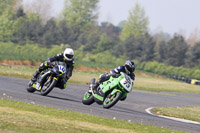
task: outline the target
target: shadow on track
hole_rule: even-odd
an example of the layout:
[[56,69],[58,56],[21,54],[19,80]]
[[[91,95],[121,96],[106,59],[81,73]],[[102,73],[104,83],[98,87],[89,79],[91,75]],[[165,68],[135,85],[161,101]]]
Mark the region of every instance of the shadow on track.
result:
[[79,103],[83,103],[80,101],[71,99],[58,97],[54,96],[47,95],[46,97],[57,99],[62,100],[75,102]]
[[150,116],[151,115],[145,112],[141,112],[130,109],[125,108],[117,106],[115,107],[117,108],[111,108],[110,110],[123,113],[132,114],[138,114]]

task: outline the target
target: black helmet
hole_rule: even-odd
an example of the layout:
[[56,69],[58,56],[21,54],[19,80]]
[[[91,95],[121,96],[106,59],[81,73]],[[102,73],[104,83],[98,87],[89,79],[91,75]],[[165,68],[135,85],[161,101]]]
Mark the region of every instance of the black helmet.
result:
[[135,63],[133,61],[127,60],[125,63],[125,68],[127,73],[129,74],[134,72],[135,70]]

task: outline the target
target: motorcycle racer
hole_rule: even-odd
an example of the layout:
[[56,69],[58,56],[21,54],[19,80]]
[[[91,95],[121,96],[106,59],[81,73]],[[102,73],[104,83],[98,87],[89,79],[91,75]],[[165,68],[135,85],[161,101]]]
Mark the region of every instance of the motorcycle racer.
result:
[[[99,79],[94,86],[91,86],[95,91],[99,85],[104,82],[108,80],[109,80],[110,76],[117,77],[120,75],[120,72],[124,72],[125,73],[129,76],[130,76],[130,77],[134,82],[135,78],[135,73],[134,75],[135,67],[135,63],[133,61],[129,60],[127,60],[124,65],[116,67],[113,71],[112,69],[108,75],[108,73],[100,75],[100,78]],[[126,96],[125,96],[120,100],[125,100],[126,98]],[[96,92],[99,94],[97,90]]]
[[121,73],[119,72],[123,72],[130,76],[132,80],[135,80],[135,73],[134,75],[135,67],[135,63],[133,61],[127,60],[125,63],[125,65],[116,67],[115,69],[110,71],[110,74],[106,73],[107,74],[100,75],[100,77],[98,81],[97,82],[98,85],[105,81],[109,79],[109,76],[116,76],[116,75]]
[[66,75],[65,79],[61,80],[60,83],[58,83],[59,86],[57,87],[64,89],[66,87],[66,83],[68,79],[72,76],[72,72],[74,67],[74,53],[73,49],[69,48],[66,48],[64,51],[64,52],[58,54],[52,57],[48,58],[48,60],[42,63],[33,75],[33,76],[29,84],[33,84],[35,81],[36,83],[37,77],[41,72],[50,67],[53,63],[55,61],[65,62],[68,70]]

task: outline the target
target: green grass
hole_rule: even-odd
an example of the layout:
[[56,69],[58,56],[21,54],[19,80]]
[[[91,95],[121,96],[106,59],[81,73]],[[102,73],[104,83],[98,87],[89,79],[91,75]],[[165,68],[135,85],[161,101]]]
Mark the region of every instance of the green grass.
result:
[[159,77],[158,79],[158,77],[144,76],[137,76],[136,74],[135,86],[134,84],[135,89],[148,91],[159,92],[177,92],[194,93],[200,93],[200,86],[196,85],[194,85],[188,84],[184,82],[178,81],[171,79]]
[[101,68],[111,68],[111,69],[116,67],[116,65],[111,63],[107,64],[109,63],[94,62],[84,61],[79,60],[77,61],[76,62],[76,66],[84,66],[92,68],[98,68],[96,67]]
[[91,133],[103,133],[101,132],[108,133],[116,132],[127,133],[152,133],[152,131],[155,133],[159,133],[163,132],[168,133],[182,133],[181,131],[177,131],[149,125],[144,125],[136,123],[132,123],[120,120],[115,120],[107,118],[104,118],[96,116],[74,112],[46,107],[30,104],[13,101],[8,100],[4,99],[0,99],[0,132],[9,133],[39,133],[68,133],[66,132],[75,133],[86,133],[84,132]]
[[200,122],[200,107],[163,107],[161,108],[156,108],[152,110],[155,114],[160,115],[168,116],[172,117],[181,118],[194,121]]
[[33,73],[37,68],[38,67],[26,66],[16,66],[4,65],[0,65],[0,75],[5,76],[15,77],[22,78],[31,78],[31,77]]
[[[170,79],[165,78],[158,76],[150,74],[138,72],[136,72],[136,78],[134,86],[134,89],[141,90],[156,92],[179,92],[196,93],[200,93],[200,86],[196,85],[193,85],[178,81]],[[25,66],[16,66],[0,65],[0,75],[14,77],[29,79],[31,79],[32,75],[36,70],[39,67],[35,67],[29,66],[31,67]],[[94,71],[96,72],[84,71],[74,70],[73,73],[72,77],[70,78],[69,82],[74,83],[84,84],[88,84],[93,77],[97,78],[98,80],[99,75],[106,72]]]
[[[33,74],[38,68],[39,67],[31,66],[19,66],[15,65],[17,66],[4,65],[0,65],[0,75],[3,76],[16,77],[18,78],[31,79]],[[87,71],[81,72],[83,71],[78,71],[74,70],[73,72],[73,76],[70,78],[69,82],[74,83],[86,84],[89,83],[91,78],[93,77],[98,78],[98,76],[102,73],[98,72],[91,72]]]

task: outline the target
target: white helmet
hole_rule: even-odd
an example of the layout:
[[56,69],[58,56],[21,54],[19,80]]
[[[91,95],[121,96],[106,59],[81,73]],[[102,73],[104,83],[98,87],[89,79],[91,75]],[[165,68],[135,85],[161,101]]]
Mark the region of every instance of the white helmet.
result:
[[63,55],[67,61],[71,61],[72,60],[74,56],[74,52],[73,49],[70,48],[66,48],[63,54]]

